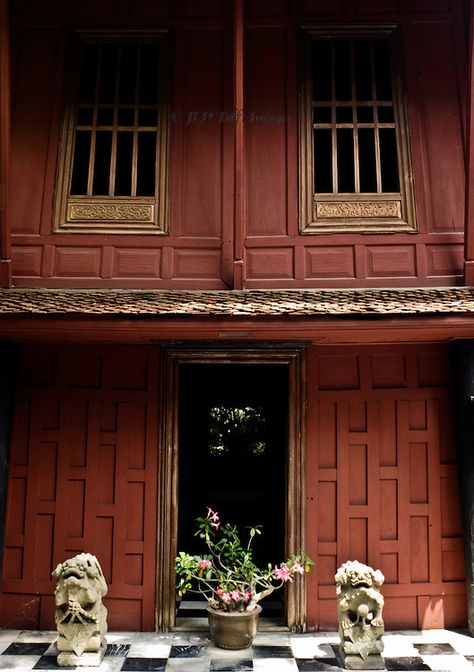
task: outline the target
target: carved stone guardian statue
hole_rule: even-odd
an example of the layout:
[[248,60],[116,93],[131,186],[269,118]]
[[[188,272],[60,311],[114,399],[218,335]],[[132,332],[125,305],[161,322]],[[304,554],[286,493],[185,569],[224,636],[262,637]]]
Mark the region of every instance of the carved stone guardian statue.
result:
[[99,666],[106,651],[107,611],[102,602],[102,597],[106,595],[108,589],[99,563],[96,557],[88,553],[82,553],[59,564],[52,574],[57,580],[55,595],[56,608],[55,619],[59,635],[57,646],[59,651],[57,661],[59,666]]
[[379,589],[384,581],[384,576],[381,572],[357,561],[348,561],[339,568],[335,576],[338,605],[338,611],[340,642],[339,650],[342,663],[346,669],[363,670],[385,669],[384,661],[381,655],[384,647],[382,639],[384,632],[384,624],[382,618],[382,612],[384,601]]

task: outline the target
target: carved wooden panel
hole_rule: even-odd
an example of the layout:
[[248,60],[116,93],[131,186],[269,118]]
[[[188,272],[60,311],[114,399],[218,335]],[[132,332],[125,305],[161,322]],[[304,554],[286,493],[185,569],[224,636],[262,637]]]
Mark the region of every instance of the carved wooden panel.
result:
[[91,552],[98,557],[109,586],[107,600],[109,627],[115,629],[149,630],[154,628],[156,557],[156,499],[157,359],[148,349],[51,349],[42,354],[33,348],[25,353],[11,457],[8,509],[6,526],[4,576],[1,621],[5,627],[53,629],[53,583],[51,573],[57,563],[82,551]]
[[447,376],[447,352],[441,347],[362,349],[357,350],[313,348],[310,360],[309,403],[315,414],[309,419],[309,497],[311,502],[308,514],[312,534],[311,549],[316,557],[316,575],[311,578],[309,605],[313,604],[313,617],[321,629],[336,627],[334,572],[344,561],[355,558],[381,569],[386,576],[384,617],[387,628],[415,627],[421,628],[461,626],[465,621],[465,601],[463,548],[451,404]]

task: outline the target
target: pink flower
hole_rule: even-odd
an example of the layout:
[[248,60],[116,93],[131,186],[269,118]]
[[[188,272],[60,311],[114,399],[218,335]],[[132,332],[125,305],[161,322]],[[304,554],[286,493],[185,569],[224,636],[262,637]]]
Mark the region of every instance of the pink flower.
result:
[[216,594],[220,597],[221,597],[224,591],[223,591],[221,587],[218,587],[215,592],[216,592]]
[[231,594],[230,592],[222,591],[222,593],[220,596],[221,600],[225,603],[229,603],[231,600]]
[[303,566],[298,562],[294,561],[292,569],[296,571],[300,574],[304,574],[305,570]]
[[249,602],[249,601],[251,597],[251,593],[250,591],[246,591],[243,597],[243,601],[246,603]]
[[220,523],[220,519],[218,513],[213,511],[212,509],[208,507],[208,509],[207,516],[208,520],[212,521],[211,523],[217,530],[219,527]]
[[235,589],[231,591],[231,598],[236,602],[240,600],[241,598],[241,594],[239,589]]
[[291,580],[291,571],[288,565],[282,565],[279,569],[275,564],[275,568],[274,572],[275,578],[284,582],[292,581]]
[[201,559],[198,564],[198,565],[201,570],[205,570],[212,566],[212,562],[210,560],[206,559]]

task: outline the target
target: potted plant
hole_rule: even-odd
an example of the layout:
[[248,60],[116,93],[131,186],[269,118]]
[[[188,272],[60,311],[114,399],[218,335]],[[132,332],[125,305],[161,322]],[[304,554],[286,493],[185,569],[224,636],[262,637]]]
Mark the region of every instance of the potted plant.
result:
[[237,528],[229,523],[221,524],[218,513],[209,508],[205,517],[196,518],[197,530],[195,535],[203,540],[208,550],[204,555],[191,555],[185,552],[179,552],[176,561],[177,592],[180,597],[187,592],[199,592],[207,599],[210,631],[214,642],[218,647],[228,649],[238,649],[250,646],[257,631],[257,620],[262,608],[259,603],[262,599],[292,580],[303,575],[311,569],[313,562],[306,554],[301,553],[277,565],[268,564],[265,569],[261,569],[254,563],[252,553],[252,543],[261,530],[259,526],[249,528],[247,544],[242,542]]

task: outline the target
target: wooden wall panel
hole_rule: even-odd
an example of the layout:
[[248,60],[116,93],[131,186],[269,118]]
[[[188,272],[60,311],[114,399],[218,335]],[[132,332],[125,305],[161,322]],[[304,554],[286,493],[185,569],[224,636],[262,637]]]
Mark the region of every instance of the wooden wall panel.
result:
[[464,254],[462,245],[444,245],[439,245],[427,246],[426,251],[427,275],[431,277],[450,277],[456,273],[463,261]]
[[150,19],[153,18],[159,18],[161,19],[169,17],[171,10],[172,0],[158,0],[151,2],[148,0],[134,0],[129,9],[132,17],[141,19],[146,18]]
[[292,248],[284,248],[266,249],[248,250],[247,261],[248,278],[270,278],[289,279],[294,276],[294,261]]
[[[62,3],[44,3],[40,10],[36,5],[20,0],[15,7],[13,50],[15,54],[13,92],[13,139],[12,181],[14,185],[12,223],[14,237],[15,281],[16,286],[123,287],[200,287],[218,290],[227,287],[228,275],[222,255],[229,266],[228,251],[232,236],[228,233],[223,247],[224,228],[234,224],[228,214],[231,198],[229,172],[233,158],[231,150],[233,122],[222,123],[221,112],[232,117],[232,106],[229,100],[233,79],[224,73],[224,62],[231,63],[228,54],[231,47],[224,44],[224,29],[230,30],[223,0],[204,0],[199,3],[183,3],[178,10],[167,1],[151,2],[145,0],[127,5],[116,0],[93,3],[83,0],[65,13]],[[70,26],[130,28],[130,20],[139,27],[171,29],[171,71],[176,77],[171,83],[171,100],[170,217],[169,236],[137,235],[52,234],[52,218],[61,108],[64,85],[64,70]],[[197,272],[180,272],[180,264],[173,264],[174,255],[183,247]],[[203,19],[212,25],[201,25]]]
[[285,28],[248,30],[246,37],[246,80],[245,100],[247,116],[246,151],[248,157],[247,172],[247,215],[248,235],[253,236],[279,236],[287,234],[286,194],[287,190],[286,141],[286,104],[287,94],[286,87],[287,49]]
[[[0,618],[3,626],[19,628],[28,627],[51,629],[54,625],[51,601],[55,584],[50,575],[57,563],[82,551],[97,555],[109,586],[107,601],[110,627],[115,629],[152,630],[155,618],[157,445],[157,397],[158,375],[156,354],[150,348],[51,348],[44,351],[32,347],[25,350],[12,449],[8,496],[3,591]],[[31,376],[29,367],[44,355],[52,368],[49,377]],[[55,387],[42,385],[44,379],[57,383]],[[33,598],[38,604],[34,611],[29,605]]]
[[[420,116],[422,125],[422,137],[414,143],[412,150],[415,155],[422,151],[423,172],[427,176],[426,195],[430,199],[429,220],[424,224],[430,232],[442,232],[463,231],[464,185],[464,172],[462,120],[463,110],[457,83],[455,39],[452,23],[414,23],[409,28],[411,56],[407,64],[409,87],[408,93],[417,107],[416,113]],[[415,175],[415,190],[421,187],[422,175]],[[416,82],[416,90],[411,89]],[[434,43],[437,50],[431,49]]]
[[[13,268],[16,286],[42,286],[224,289],[232,284],[233,205],[235,192],[232,39],[232,14],[221,0],[176,3],[143,0],[133,3],[105,0],[99,3],[82,0],[72,10],[56,0],[40,4],[20,0],[15,4],[13,41],[12,188]],[[246,250],[243,285],[247,287],[325,287],[428,286],[461,284],[463,259],[463,96],[459,83],[464,81],[464,56],[457,13],[449,0],[402,2],[398,0],[361,0],[351,3],[317,0],[280,1],[254,0],[246,2],[245,89],[245,151]],[[299,24],[317,24],[321,20],[348,24],[390,21],[401,24],[419,234],[371,235],[344,234],[308,236],[298,235],[297,120]],[[126,26],[135,25],[172,29],[171,56],[173,77],[171,101],[170,220],[169,236],[112,236],[50,234],[68,26]],[[181,254],[190,262],[183,271]]]
[[[217,115],[221,110],[223,102],[222,78],[222,30],[185,30],[184,39],[184,79],[186,86],[184,93],[184,115],[185,119],[184,144],[182,160],[182,183],[181,206],[183,210],[180,235],[184,237],[221,236],[222,150],[222,126]],[[207,114],[214,114],[213,118],[208,119]]]
[[[309,358],[308,495],[309,549],[316,559],[316,577],[309,582],[312,625],[323,629],[337,627],[337,616],[333,570],[347,560],[356,559],[381,569],[387,578],[383,590],[386,601],[384,617],[387,628],[463,626],[466,618],[463,543],[451,416],[451,401],[447,368],[447,353],[443,346],[363,348],[359,349],[312,347]],[[440,447],[448,441],[452,450]],[[451,428],[449,436],[444,433],[446,427]]]
[[12,185],[11,214],[14,232],[18,234],[39,234],[41,222],[44,194],[44,180],[47,169],[49,135],[52,113],[54,109],[52,102],[58,100],[57,84],[57,68],[63,57],[61,33],[58,29],[49,27],[41,30],[27,28],[22,35],[22,42],[17,70],[19,79],[14,84],[14,93],[12,97],[12,142],[11,181]]
[[325,278],[350,279],[356,277],[354,247],[349,245],[345,246],[324,246],[318,247],[314,245],[305,247],[305,277],[310,278]]
[[355,14],[373,14],[398,13],[400,10],[400,0],[355,0]]
[[416,277],[416,253],[414,245],[396,245],[389,246],[385,245],[383,246],[367,246],[368,277]]

